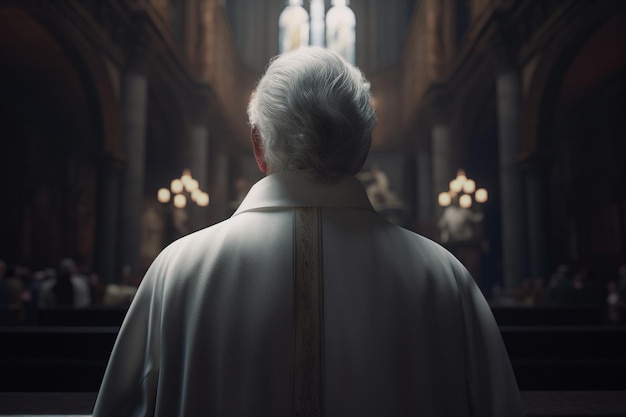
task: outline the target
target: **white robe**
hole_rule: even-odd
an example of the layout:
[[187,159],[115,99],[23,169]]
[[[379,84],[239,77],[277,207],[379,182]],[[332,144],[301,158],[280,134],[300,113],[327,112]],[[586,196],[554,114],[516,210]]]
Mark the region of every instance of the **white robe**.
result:
[[523,415],[518,388],[497,326],[486,301],[465,268],[439,244],[387,222],[373,210],[359,181],[352,177],[335,184],[321,184],[294,172],[271,175],[256,183],[232,218],[180,239],[164,249],[148,270],[124,321],[110,359],[94,411],[94,417],[154,416],[361,416],[514,417]]

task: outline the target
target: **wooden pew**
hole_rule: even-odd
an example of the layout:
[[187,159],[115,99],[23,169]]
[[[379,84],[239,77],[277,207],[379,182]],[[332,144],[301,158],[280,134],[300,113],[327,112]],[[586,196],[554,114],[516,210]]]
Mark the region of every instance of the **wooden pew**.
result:
[[583,306],[567,305],[513,306],[493,305],[491,308],[495,319],[500,326],[569,326],[582,325],[582,326],[607,324],[608,315],[606,307],[601,305],[589,305]]
[[[496,305],[491,307],[495,318],[499,326],[586,326],[607,324],[607,311],[605,307],[600,305],[582,306],[567,305],[523,306],[508,306]],[[105,307],[96,306],[78,310],[69,308],[40,309],[36,313],[35,324],[39,326],[120,326],[127,311],[126,307]],[[622,320],[622,324],[626,324],[626,307],[620,309]]]
[[[521,390],[626,390],[626,326],[502,326],[501,332]],[[2,327],[0,331],[0,380],[0,391],[25,392],[94,392],[98,390],[106,365],[118,331],[118,327]]]
[[521,390],[626,390],[626,326],[500,326],[501,333]]
[[0,391],[47,392],[93,392],[98,391],[110,353],[119,329],[118,327],[8,327],[0,328],[0,372]]
[[80,309],[66,308],[61,308],[39,309],[36,314],[36,325],[41,326],[70,326],[109,327],[120,327],[127,312],[127,307],[104,307],[94,306],[87,308]]

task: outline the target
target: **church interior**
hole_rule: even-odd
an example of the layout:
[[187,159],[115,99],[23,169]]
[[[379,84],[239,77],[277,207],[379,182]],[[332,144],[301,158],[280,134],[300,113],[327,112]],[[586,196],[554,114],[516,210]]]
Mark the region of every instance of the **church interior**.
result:
[[[271,57],[304,44],[335,48],[362,70],[371,85],[377,120],[370,154],[359,176],[375,209],[390,221],[441,243],[466,265],[491,305],[505,341],[529,416],[626,416],[626,19],[626,2],[615,0],[394,0],[0,0],[0,182],[4,194],[0,206],[0,383],[0,414],[90,414],[116,332],[144,272],[162,249],[175,239],[230,217],[249,188],[262,177],[252,156],[246,106],[256,83]],[[81,306],[44,305],[40,297],[59,269],[70,264],[86,279],[86,299]]]

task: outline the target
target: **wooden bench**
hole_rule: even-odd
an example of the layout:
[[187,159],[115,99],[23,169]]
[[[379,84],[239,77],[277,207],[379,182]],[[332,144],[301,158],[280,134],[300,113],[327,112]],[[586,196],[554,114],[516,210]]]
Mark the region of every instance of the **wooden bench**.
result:
[[117,327],[121,326],[127,311],[127,307],[103,307],[96,306],[82,309],[62,308],[39,309],[36,314],[36,325],[41,326],[62,326]]
[[[521,390],[626,390],[626,327],[618,326],[502,326],[501,332]],[[10,391],[45,392],[49,391],[72,392],[93,392],[98,390],[112,348],[118,331],[118,327],[0,327],[0,375],[7,376],[0,379],[0,391]]]
[[0,371],[0,391],[51,392],[91,392],[98,391],[119,327],[39,327],[29,326],[27,327],[8,327],[0,328]]
[[500,326],[501,333],[521,390],[626,390],[626,326]]
[[[531,306],[513,306],[493,305],[492,311],[496,320],[500,326],[570,326],[579,325],[586,326],[607,324],[607,311],[605,307],[600,305],[576,306],[557,305]],[[35,324],[39,326],[120,326],[128,310],[124,307],[108,307],[95,306],[79,310],[68,308],[39,309],[35,314]],[[620,309],[622,319],[626,319],[626,306]],[[621,323],[626,324],[626,320]]]
[[[515,306],[510,306],[492,305],[491,308],[495,319],[500,326],[547,326],[600,325],[607,323],[608,315],[607,309],[601,305],[574,306],[569,305]],[[625,312],[622,309],[622,318]]]

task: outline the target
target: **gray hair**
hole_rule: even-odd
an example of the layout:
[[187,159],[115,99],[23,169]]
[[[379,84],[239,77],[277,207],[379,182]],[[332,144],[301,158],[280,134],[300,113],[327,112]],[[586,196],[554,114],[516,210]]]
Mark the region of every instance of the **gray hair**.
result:
[[317,47],[308,47],[299,49],[274,58],[252,94],[248,107],[249,123],[259,131],[265,162],[273,172],[293,170],[311,170],[316,177],[334,179],[355,173],[366,156],[371,145],[371,133],[376,121],[369,84],[360,70],[348,63],[335,52]]

